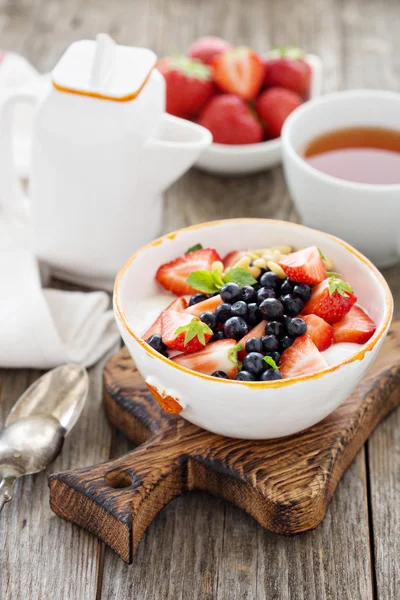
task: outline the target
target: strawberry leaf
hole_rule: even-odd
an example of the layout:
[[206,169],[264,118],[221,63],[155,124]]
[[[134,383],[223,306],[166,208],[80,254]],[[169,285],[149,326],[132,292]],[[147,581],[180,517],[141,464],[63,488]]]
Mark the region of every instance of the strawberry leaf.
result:
[[200,61],[195,59],[192,59],[182,55],[176,55],[170,59],[169,65],[172,68],[182,72],[187,76],[202,80],[211,80],[211,69],[206,65]]
[[341,278],[341,277],[340,273],[339,273],[332,271],[327,271],[327,275],[329,279],[331,277]]
[[198,243],[188,249],[185,253],[185,255],[186,255],[199,250],[202,250],[203,248],[202,244]]
[[240,267],[234,267],[227,272],[224,276],[223,279],[225,283],[232,282],[236,283],[240,287],[256,285],[257,281],[248,271]]
[[238,359],[238,352],[239,352],[243,349],[243,345],[239,343],[232,348],[228,351],[228,358],[240,371],[241,365],[241,364],[239,360]]
[[329,294],[332,295],[336,292],[340,294],[341,296],[345,297],[352,293],[353,293],[353,289],[348,283],[337,277],[331,276],[328,280],[329,290]]
[[287,46],[282,46],[275,48],[271,50],[267,53],[268,58],[282,58],[280,57],[290,58],[294,60],[303,59],[305,54],[303,50],[293,45]]
[[265,356],[263,360],[270,366],[275,370],[279,370],[280,366],[279,368],[273,358],[269,356]]
[[204,270],[199,270],[191,273],[187,279],[187,282],[195,289],[204,293],[210,294],[220,291],[216,284],[213,275],[210,271]]
[[189,324],[182,326],[178,327],[175,332],[175,335],[185,332],[184,346],[186,346],[190,341],[196,337],[202,345],[206,346],[205,334],[213,335],[213,332],[210,327],[209,327],[198,318],[194,317]]

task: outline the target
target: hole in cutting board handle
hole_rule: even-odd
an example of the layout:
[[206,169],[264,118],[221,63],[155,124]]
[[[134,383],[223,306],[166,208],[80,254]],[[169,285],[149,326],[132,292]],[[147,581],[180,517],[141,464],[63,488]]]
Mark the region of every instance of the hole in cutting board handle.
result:
[[105,476],[105,480],[108,485],[113,488],[117,489],[126,488],[132,485],[133,478],[129,473],[122,471],[115,470],[108,472]]

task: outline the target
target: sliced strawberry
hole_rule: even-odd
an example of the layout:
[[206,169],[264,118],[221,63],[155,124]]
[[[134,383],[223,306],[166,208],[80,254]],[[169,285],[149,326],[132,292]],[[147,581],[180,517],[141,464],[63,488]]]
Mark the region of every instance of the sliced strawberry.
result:
[[293,344],[288,349],[283,352],[280,362],[280,372],[284,378],[295,377],[313,373],[328,367],[327,363],[310,337],[306,334],[297,338]]
[[214,58],[211,64],[214,81],[221,90],[229,94],[234,94],[246,100],[252,100],[256,96],[262,85],[265,74],[265,67],[263,61],[260,56],[250,49],[243,47],[228,50]]
[[314,246],[283,256],[279,263],[285,273],[292,281],[314,285],[323,281],[326,277],[326,268],[319,251],[315,246]]
[[265,326],[268,322],[263,320],[257,325],[247,334],[238,342],[243,348],[238,352],[238,356],[241,361],[246,356],[245,346],[247,340],[254,337],[258,338],[262,338],[265,334]]
[[161,323],[162,315],[165,310],[173,310],[179,312],[183,311],[188,305],[187,300],[183,297],[179,297],[171,302],[159,315],[155,321],[142,337],[146,341],[151,335],[156,334],[161,334]]
[[213,334],[213,331],[198,319],[189,314],[182,312],[167,310],[162,313],[162,328],[161,330],[162,340],[170,349],[179,350],[186,353],[194,352],[203,349]]
[[184,312],[198,317],[204,312],[214,312],[219,305],[223,303],[222,299],[220,295],[216,295],[194,305],[187,307]]
[[189,285],[186,280],[193,271],[202,270],[210,270],[214,261],[222,260],[216,250],[210,248],[206,248],[189,253],[159,267],[155,277],[160,284],[166,289],[178,295],[192,294],[197,291]]
[[302,314],[304,315],[315,314],[331,324],[341,320],[350,310],[358,298],[352,293],[352,289],[347,283],[334,276],[326,279],[313,289],[309,300],[306,304]]
[[376,330],[376,326],[372,319],[365,313],[361,307],[357,306],[353,306],[343,319],[337,322],[333,325],[334,333],[334,343],[347,342],[362,344],[366,343],[372,336]]
[[234,250],[227,254],[222,261],[224,265],[224,269],[227,270],[228,268],[232,268],[246,253],[247,252],[243,251]]
[[310,314],[303,317],[303,318],[307,325],[307,335],[309,335],[316,346],[320,352],[325,350],[332,345],[333,341],[334,330],[333,327],[321,318],[314,314]]
[[179,355],[172,359],[176,363],[187,368],[204,374],[209,375],[219,370],[225,372],[229,378],[233,378],[237,374],[238,369],[235,350],[237,343],[234,339],[226,339],[214,342],[209,344],[201,351],[188,355]]

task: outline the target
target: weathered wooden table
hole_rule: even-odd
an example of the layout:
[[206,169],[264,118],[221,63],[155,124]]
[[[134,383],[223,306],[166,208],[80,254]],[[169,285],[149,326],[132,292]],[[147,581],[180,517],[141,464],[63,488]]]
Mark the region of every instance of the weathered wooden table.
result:
[[[83,415],[66,443],[61,455],[48,472],[19,481],[14,499],[0,514],[0,599],[55,600],[121,599],[150,600],[321,600],[396,600],[400,599],[400,410],[387,419],[375,432],[339,484],[325,520],[317,530],[288,539],[263,531],[252,519],[235,508],[206,494],[194,493],[172,502],[154,521],[141,543],[134,566],[128,567],[89,534],[59,519],[49,511],[47,473],[95,463],[125,452],[129,444],[106,422],[101,403],[102,363],[91,369],[91,394]],[[23,54],[41,71],[50,69],[71,41],[107,31],[121,43],[151,46],[161,55],[175,49],[184,49],[196,36],[206,33],[221,35],[236,44],[249,44],[261,51],[276,45],[295,43],[321,56],[325,66],[325,91],[357,87],[398,89],[400,84],[400,5],[397,0],[192,0],[0,0],[0,46]],[[185,225],[218,218],[246,216],[296,219],[280,168],[249,178],[227,180],[192,170],[167,192],[164,228],[165,232]],[[0,372],[0,425],[23,390],[39,376],[40,372],[4,370]],[[400,267],[384,271],[397,301],[397,313],[400,317]]]

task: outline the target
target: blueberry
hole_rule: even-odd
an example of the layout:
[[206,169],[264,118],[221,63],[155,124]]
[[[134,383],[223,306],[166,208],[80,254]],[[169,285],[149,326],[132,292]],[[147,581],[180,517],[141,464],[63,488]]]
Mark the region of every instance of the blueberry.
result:
[[279,352],[275,351],[274,352],[270,352],[266,353],[266,355],[271,357],[275,362],[278,366],[281,356],[281,355]]
[[262,345],[265,352],[270,352],[277,351],[279,347],[279,342],[276,336],[274,335],[267,335],[262,338]]
[[266,368],[266,364],[264,358],[262,354],[258,352],[251,352],[244,357],[243,362],[243,369],[255,375],[261,374]]
[[293,317],[297,315],[302,311],[304,307],[304,303],[301,298],[292,294],[288,294],[281,297],[280,299],[284,307],[287,314],[288,315]]
[[300,297],[304,302],[306,302],[310,299],[311,293],[311,286],[310,286],[306,284],[299,283],[301,284],[296,284],[293,289],[293,293]]
[[236,284],[232,282],[228,282],[220,289],[220,294],[223,301],[229,303],[233,303],[237,301],[241,298],[241,288]]
[[251,373],[241,370],[234,378],[235,380],[242,381],[254,381],[257,379]]
[[244,318],[245,320],[248,315],[248,305],[242,300],[234,303],[231,307],[231,315],[234,316],[239,316]]
[[288,348],[292,345],[294,341],[293,338],[289,337],[290,336],[286,336],[282,338],[280,344],[280,348],[282,351],[282,352]]
[[278,290],[280,288],[282,280],[275,273],[271,271],[266,271],[261,277],[259,283],[260,281],[261,286],[273,288],[274,290]]
[[255,303],[249,303],[248,306],[248,323],[253,326],[258,324],[260,322],[261,318],[261,313],[260,313],[258,305]]
[[167,347],[162,341],[162,339],[161,335],[157,334],[152,334],[146,341],[153,349],[162,354],[165,354]]
[[281,286],[280,293],[283,295],[288,294],[293,292],[294,283],[288,278],[286,278],[283,282]]
[[265,334],[268,335],[273,335],[279,337],[283,337],[281,336],[285,335],[285,329],[281,322],[275,321],[271,321],[266,324],[265,329]]
[[228,376],[224,371],[218,370],[214,372],[213,372],[211,376],[218,378],[228,379]]
[[192,306],[207,299],[209,297],[205,294],[199,293],[195,293],[197,294],[192,295],[189,302],[189,306]]
[[286,328],[288,327],[292,319],[293,318],[287,315],[283,315],[282,320],[283,323]]
[[262,381],[267,381],[280,380],[283,378],[282,377],[281,373],[277,370],[271,369],[269,369],[262,373],[261,378]]
[[219,341],[225,339],[225,335],[223,331],[218,331],[211,337],[210,342],[210,343],[212,342]]
[[215,314],[211,312],[207,311],[208,312],[203,312],[200,316],[200,320],[207,325],[213,330],[215,330],[217,325],[217,318]]
[[250,285],[246,285],[240,289],[240,299],[247,303],[256,301],[257,293],[255,289]]
[[293,337],[301,336],[302,335],[306,333],[307,327],[307,326],[304,320],[298,317],[292,319],[290,323],[287,327],[288,334]]
[[261,287],[259,291],[257,293],[257,303],[259,304],[264,300],[268,298],[273,298],[277,297],[275,292],[272,288],[268,287]]
[[219,305],[216,309],[215,314],[218,321],[222,323],[226,322],[231,316],[231,308],[230,304],[224,303]]
[[278,299],[274,298],[268,298],[261,303],[259,309],[260,307],[261,316],[267,320],[274,320],[278,319],[283,316],[284,312],[284,308],[282,303]]
[[246,341],[245,348],[246,353],[256,352],[261,353],[262,351],[262,344],[261,339],[254,337],[250,338]]
[[224,333],[227,338],[231,338],[237,340],[238,340],[245,336],[248,332],[248,326],[246,322],[242,317],[235,316],[230,318],[225,322],[224,329]]

